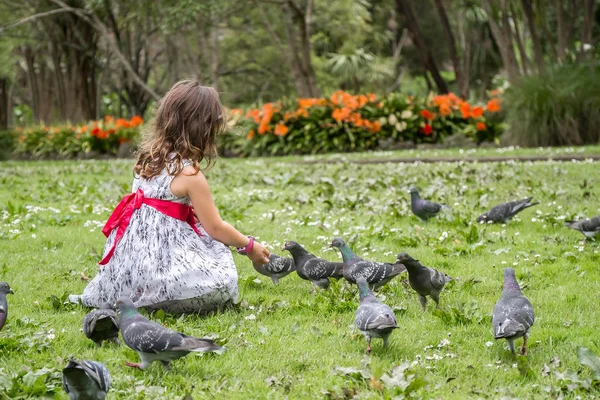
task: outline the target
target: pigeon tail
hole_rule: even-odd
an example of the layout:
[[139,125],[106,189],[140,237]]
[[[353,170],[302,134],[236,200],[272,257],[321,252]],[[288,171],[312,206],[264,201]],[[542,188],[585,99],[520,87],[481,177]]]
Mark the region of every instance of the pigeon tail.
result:
[[519,337],[526,333],[527,329],[524,325],[514,320],[507,319],[495,327],[494,337],[497,341],[497,339],[504,339],[516,337]]
[[172,350],[177,351],[181,351],[181,350],[193,352],[214,352],[218,354],[221,354],[225,352],[225,348],[219,345],[214,341],[210,339],[198,338],[193,337],[182,334],[183,338],[183,341],[181,345],[173,347]]

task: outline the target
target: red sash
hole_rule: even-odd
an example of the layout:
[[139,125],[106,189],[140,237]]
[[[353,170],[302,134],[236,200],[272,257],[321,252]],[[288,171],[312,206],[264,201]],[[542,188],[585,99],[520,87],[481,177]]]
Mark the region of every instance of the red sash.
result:
[[99,263],[101,266],[107,264],[113,255],[117,245],[123,236],[129,224],[134,211],[140,208],[143,203],[161,212],[166,215],[179,220],[186,221],[199,236],[202,236],[195,224],[195,219],[192,207],[181,203],[170,201],[144,197],[143,189],[139,189],[135,192],[125,196],[117,206],[101,231],[107,238],[116,227],[117,231],[112,247],[103,259]]

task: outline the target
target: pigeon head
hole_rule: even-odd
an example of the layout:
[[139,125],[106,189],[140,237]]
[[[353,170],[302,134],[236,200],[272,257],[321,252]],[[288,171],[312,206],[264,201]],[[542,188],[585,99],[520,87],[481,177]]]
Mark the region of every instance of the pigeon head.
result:
[[512,268],[505,268],[504,271],[504,283],[503,290],[516,290],[520,291],[521,290],[516,278],[515,270]]
[[283,246],[282,250],[290,250],[297,249],[301,247],[297,242],[291,241],[286,241]]
[[418,195],[418,189],[416,187],[412,186],[409,189],[409,193],[417,193]]
[[134,315],[137,313],[137,309],[134,304],[129,298],[123,297],[116,302],[116,308],[118,309],[121,316]]
[[405,252],[402,252],[398,254],[397,258],[397,262],[401,263],[405,262],[418,261],[418,260],[413,259],[409,254]]
[[488,215],[486,214],[488,213],[480,215],[477,219],[477,222],[487,222]]
[[340,249],[346,245],[345,241],[342,239],[338,237],[337,237],[335,238],[334,238],[330,245],[330,247],[335,247],[339,249]]
[[10,287],[8,283],[4,282],[0,282],[0,294],[14,294],[13,290]]

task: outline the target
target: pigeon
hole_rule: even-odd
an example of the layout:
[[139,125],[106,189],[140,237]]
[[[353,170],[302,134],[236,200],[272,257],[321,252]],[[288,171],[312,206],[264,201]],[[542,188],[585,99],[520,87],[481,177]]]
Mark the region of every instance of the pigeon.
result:
[[104,400],[111,385],[111,379],[110,374],[105,365],[99,362],[87,360],[79,361],[72,356],[63,370],[62,383],[63,388],[71,400]]
[[255,270],[259,273],[268,277],[270,277],[275,285],[276,285],[280,282],[278,281],[291,273],[296,270],[295,264],[293,259],[280,256],[271,252],[269,259],[269,262],[261,265],[253,264]]
[[477,222],[496,223],[503,223],[507,224],[517,213],[529,207],[539,204],[539,202],[530,203],[533,197],[528,198],[523,200],[503,203],[495,206],[488,211],[488,212],[481,215],[477,218]]
[[404,252],[398,254],[397,261],[405,266],[408,272],[410,286],[417,292],[419,300],[424,311],[426,311],[427,297],[425,296],[430,296],[436,304],[436,308],[439,308],[439,297],[444,285],[453,279],[449,276],[433,268],[426,267]]
[[0,282],[0,331],[2,330],[5,324],[8,317],[8,305],[6,295],[9,294],[14,294],[8,283],[4,282]]
[[221,354],[226,350],[211,339],[197,338],[173,331],[140,315],[131,300],[127,298],[121,298],[116,303],[120,316],[119,322],[123,340],[126,345],[138,353],[141,359],[141,364],[126,362],[126,366],[146,369],[153,361],[160,361],[165,369],[170,370],[170,361],[178,359],[192,352],[213,352]]
[[506,339],[511,352],[515,354],[514,340],[521,337],[524,338],[521,354],[526,355],[526,346],[529,335],[530,326],[533,326],[535,317],[533,307],[529,300],[523,295],[515,277],[515,272],[513,268],[506,268],[504,271],[504,285],[501,298],[494,307],[493,311],[492,322],[495,339]]
[[331,262],[315,256],[305,250],[302,246],[295,242],[291,241],[286,241],[284,245],[283,250],[289,251],[293,258],[297,273],[302,279],[311,281],[316,286],[323,289],[328,289],[330,285],[329,278],[338,279],[343,278],[343,263],[337,262]]
[[415,187],[411,187],[409,191],[411,195],[411,208],[412,212],[422,220],[426,222],[431,218],[436,216],[445,205],[436,203],[422,199],[419,194],[417,189]]
[[384,285],[394,277],[405,271],[406,267],[400,263],[394,264],[370,261],[365,260],[354,254],[348,245],[340,238],[334,238],[330,246],[338,248],[342,255],[343,261],[343,275],[345,279],[351,283],[356,283],[356,279],[360,276],[364,277],[374,290]]
[[85,316],[83,320],[83,331],[86,337],[92,340],[100,347],[102,342],[106,340],[110,340],[118,344],[119,325],[117,315],[110,303],[103,303],[100,308],[92,311]]
[[584,235],[589,238],[593,238],[595,236],[600,236],[600,216],[598,216],[593,218],[585,220],[577,221],[565,221],[568,227],[572,229],[580,231]]
[[395,316],[392,309],[387,305],[380,302],[373,294],[369,288],[367,281],[364,277],[360,276],[356,282],[359,289],[360,303],[355,315],[355,323],[357,327],[363,334],[367,341],[367,348],[366,352],[368,355],[371,351],[370,343],[372,338],[383,338],[385,348],[388,344],[388,337],[394,329],[398,328]]

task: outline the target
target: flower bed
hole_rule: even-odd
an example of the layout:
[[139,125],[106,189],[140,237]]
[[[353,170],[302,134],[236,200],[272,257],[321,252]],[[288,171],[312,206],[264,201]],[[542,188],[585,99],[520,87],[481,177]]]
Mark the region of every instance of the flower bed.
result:
[[[375,94],[352,95],[343,91],[338,91],[328,98],[285,99],[279,102],[265,104],[260,108],[245,111],[241,109],[226,110],[230,129],[221,139],[221,152],[228,155],[257,156],[362,151],[378,148],[380,140],[410,141],[416,143],[438,143],[448,136],[458,134],[467,136],[478,143],[497,140],[503,129],[500,93],[496,91],[489,93],[490,99],[486,104],[472,105],[452,94],[423,97],[417,97],[395,94],[379,99]],[[107,116],[100,120],[78,125],[65,124],[53,126],[40,126],[17,128],[13,131],[0,134],[0,144],[7,143],[4,147],[5,153],[12,152],[12,156],[38,158],[73,158],[83,154],[94,155],[116,155],[121,144],[135,140],[139,135],[143,119],[137,115],[129,120]]]
[[90,153],[116,155],[121,144],[134,140],[139,134],[140,127],[143,123],[143,118],[135,116],[128,120],[120,118],[116,119],[107,115],[104,119],[79,125],[66,124],[54,126],[36,126],[24,128],[16,128],[14,132],[8,133],[17,139],[13,151],[17,156],[22,155],[37,158],[57,157],[62,158],[71,158],[83,153]]
[[360,151],[378,148],[379,139],[392,138],[399,141],[411,141],[415,143],[437,143],[447,136],[455,134],[466,135],[478,143],[497,140],[503,129],[500,116],[501,106],[500,91],[490,92],[490,100],[484,105],[472,105],[452,94],[432,96],[424,98],[392,94],[382,99],[373,94],[355,96],[338,90],[330,98],[306,98],[265,104],[260,108],[252,109],[245,113],[240,109],[232,109],[233,125],[240,127],[246,140],[229,140],[230,146],[236,145],[241,155],[276,155]]

